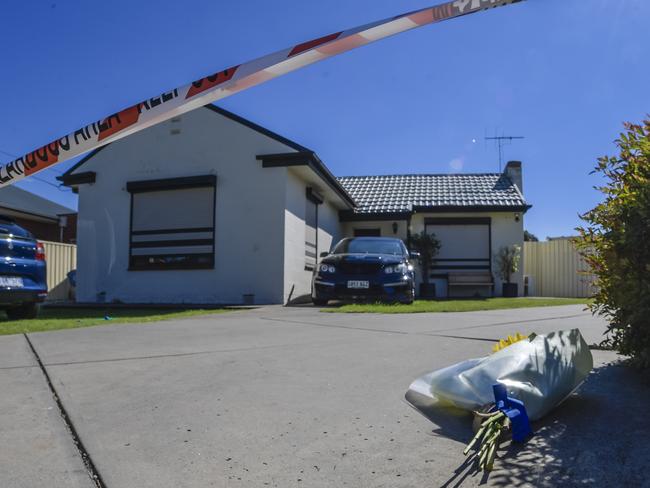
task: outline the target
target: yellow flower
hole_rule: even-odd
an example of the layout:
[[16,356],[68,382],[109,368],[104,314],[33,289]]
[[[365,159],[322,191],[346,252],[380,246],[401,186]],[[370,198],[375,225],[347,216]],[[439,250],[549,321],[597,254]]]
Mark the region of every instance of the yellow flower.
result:
[[514,336],[508,335],[507,339],[503,339],[499,340],[499,342],[494,345],[492,349],[493,353],[495,353],[515,343],[528,338],[528,335],[523,335],[517,332]]

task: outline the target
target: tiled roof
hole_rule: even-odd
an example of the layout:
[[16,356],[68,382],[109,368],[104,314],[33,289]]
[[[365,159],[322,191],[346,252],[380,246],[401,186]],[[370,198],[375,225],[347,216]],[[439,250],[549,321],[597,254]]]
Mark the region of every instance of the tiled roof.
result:
[[506,175],[498,173],[487,174],[460,174],[355,176],[338,178],[340,183],[359,205],[354,213],[379,213],[410,212],[415,207],[490,207],[521,208],[527,205],[522,194]]

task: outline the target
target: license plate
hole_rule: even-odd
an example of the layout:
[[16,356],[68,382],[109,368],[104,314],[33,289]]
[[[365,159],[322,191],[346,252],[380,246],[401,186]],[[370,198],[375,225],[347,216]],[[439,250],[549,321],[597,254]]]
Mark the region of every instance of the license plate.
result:
[[0,276],[0,287],[22,288],[23,286],[23,279],[20,277]]
[[346,286],[350,289],[368,289],[369,287],[369,281],[348,281]]

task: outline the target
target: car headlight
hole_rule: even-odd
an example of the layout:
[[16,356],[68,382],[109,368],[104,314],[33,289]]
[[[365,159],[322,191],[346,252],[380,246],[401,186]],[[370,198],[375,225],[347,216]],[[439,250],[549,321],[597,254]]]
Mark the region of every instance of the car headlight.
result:
[[335,266],[327,264],[321,264],[320,267],[320,271],[324,273],[334,273],[337,271],[336,270]]

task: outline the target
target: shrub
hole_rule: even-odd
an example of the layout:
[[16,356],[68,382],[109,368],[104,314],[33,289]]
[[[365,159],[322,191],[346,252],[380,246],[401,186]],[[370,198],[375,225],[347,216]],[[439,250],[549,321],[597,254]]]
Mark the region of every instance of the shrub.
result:
[[500,248],[495,258],[497,267],[497,271],[501,279],[506,283],[510,283],[512,275],[518,271],[521,258],[521,247],[517,245],[511,246],[504,246]]
[[604,343],[631,357],[639,367],[650,368],[650,120],[646,120],[641,124],[625,124],[626,130],[616,142],[619,152],[617,156],[600,158],[594,172],[603,175],[606,184],[596,188],[604,194],[604,201],[580,217],[587,223],[579,231],[578,248],[597,277],[594,300],[590,307],[593,312],[605,317],[609,323]]
[[428,233],[425,231],[410,236],[410,245],[412,249],[420,254],[418,260],[421,266],[423,282],[425,283],[429,283],[429,274],[431,266],[435,263],[435,258],[439,252],[441,244],[440,242],[433,233]]

